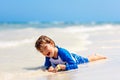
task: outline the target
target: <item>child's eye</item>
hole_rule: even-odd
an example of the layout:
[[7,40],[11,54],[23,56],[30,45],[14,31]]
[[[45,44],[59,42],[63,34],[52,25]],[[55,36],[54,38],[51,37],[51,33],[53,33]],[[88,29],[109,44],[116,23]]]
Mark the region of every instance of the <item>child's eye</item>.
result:
[[40,52],[43,53],[42,49]]
[[47,49],[47,46],[45,46],[44,49]]

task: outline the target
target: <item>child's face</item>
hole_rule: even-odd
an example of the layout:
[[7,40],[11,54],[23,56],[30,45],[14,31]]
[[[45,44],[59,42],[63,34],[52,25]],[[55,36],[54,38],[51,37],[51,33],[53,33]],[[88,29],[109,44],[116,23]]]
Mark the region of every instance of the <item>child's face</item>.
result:
[[39,51],[45,56],[48,57],[54,57],[55,52],[54,54],[55,51],[55,47],[51,44],[43,44],[42,50]]

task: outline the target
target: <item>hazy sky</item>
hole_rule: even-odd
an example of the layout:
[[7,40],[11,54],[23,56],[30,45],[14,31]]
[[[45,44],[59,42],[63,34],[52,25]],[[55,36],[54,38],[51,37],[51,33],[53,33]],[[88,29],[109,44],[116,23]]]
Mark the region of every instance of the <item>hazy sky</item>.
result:
[[115,22],[119,22],[120,20],[120,0],[0,0],[0,22],[8,22],[6,21],[15,22],[13,21],[18,22],[41,21],[70,21],[87,22],[91,22],[96,21],[94,22],[100,21]]

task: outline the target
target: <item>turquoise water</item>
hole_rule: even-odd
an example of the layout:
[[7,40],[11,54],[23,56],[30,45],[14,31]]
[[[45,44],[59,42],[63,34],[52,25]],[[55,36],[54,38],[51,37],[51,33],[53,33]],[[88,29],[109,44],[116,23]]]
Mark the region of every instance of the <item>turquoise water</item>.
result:
[[3,23],[1,21],[0,26],[0,30],[16,29],[29,28],[50,28],[57,27],[62,28],[72,26],[79,26],[80,28],[80,26],[84,27],[82,26],[87,27],[95,27],[97,25],[105,25],[109,24],[114,25],[119,25],[120,23],[118,22],[95,22],[87,23],[73,22],[15,22],[17,23],[13,22]]

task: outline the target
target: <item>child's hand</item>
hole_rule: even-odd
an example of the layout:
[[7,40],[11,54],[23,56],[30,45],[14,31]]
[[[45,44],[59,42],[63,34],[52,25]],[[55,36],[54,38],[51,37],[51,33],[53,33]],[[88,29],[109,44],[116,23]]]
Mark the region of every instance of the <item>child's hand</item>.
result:
[[54,72],[55,71],[54,67],[50,66],[48,70],[48,72]]
[[55,68],[55,72],[62,71],[60,70],[65,70],[66,66],[62,64],[58,64]]
[[54,72],[55,73],[62,70],[65,70],[66,66],[62,64],[58,64],[55,68],[51,66],[49,67],[48,72]]

